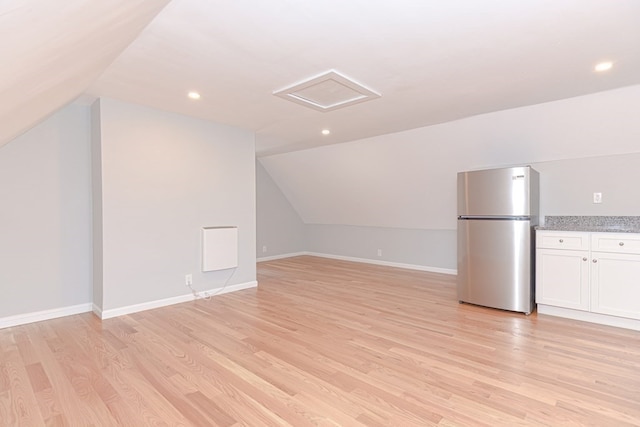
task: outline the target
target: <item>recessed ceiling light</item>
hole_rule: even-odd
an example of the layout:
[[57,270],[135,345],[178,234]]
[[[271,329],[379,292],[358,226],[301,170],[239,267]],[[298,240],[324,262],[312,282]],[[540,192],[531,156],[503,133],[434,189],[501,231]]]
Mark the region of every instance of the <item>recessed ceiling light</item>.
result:
[[328,129],[324,129],[321,131],[322,135],[326,135],[325,136],[330,134],[332,132]]
[[198,92],[192,91],[191,90],[188,94],[188,96],[191,100],[192,99],[196,100],[201,98],[201,96]]
[[605,61],[607,62],[601,62],[595,65],[594,70],[597,72],[601,72],[606,71],[612,68],[613,63],[609,61]]

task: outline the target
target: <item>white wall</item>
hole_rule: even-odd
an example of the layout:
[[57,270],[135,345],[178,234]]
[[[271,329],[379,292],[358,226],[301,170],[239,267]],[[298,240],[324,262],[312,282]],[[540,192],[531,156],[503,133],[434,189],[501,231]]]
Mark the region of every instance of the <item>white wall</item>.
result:
[[91,232],[90,117],[88,107],[72,105],[66,107],[0,149],[0,288],[0,319],[23,314],[90,304],[92,300],[91,284]]
[[[371,262],[401,267],[406,266],[435,272],[456,273],[456,230],[430,230],[339,225],[305,224],[306,251],[315,254],[331,255],[348,259],[370,260]],[[378,248],[381,252],[378,256]]]
[[256,210],[257,232],[257,258],[267,258],[298,253],[306,250],[305,239],[305,230],[303,222],[279,188],[273,181],[258,160],[256,166],[256,195],[257,199]]
[[[189,291],[185,286],[185,274],[193,274],[194,287],[201,289],[221,288],[228,279],[228,285],[244,284],[256,281],[255,176],[255,150],[253,132],[108,99],[100,99],[94,107],[100,119],[100,158],[94,155],[94,161],[101,161],[101,225],[102,277],[97,278],[102,289],[102,312],[183,295]],[[208,226],[239,226],[239,264],[237,271],[201,272],[201,228]]]
[[[540,172],[541,211],[546,215],[611,215],[640,216],[640,152],[633,153],[534,163],[533,167]],[[602,204],[593,204],[593,192],[600,192],[603,196]]]
[[102,143],[100,102],[95,102],[91,109],[91,166],[92,212],[92,277],[93,307],[101,309],[103,306],[103,255],[102,198],[102,166],[101,147]]
[[[456,226],[456,172],[464,170],[532,163],[542,174],[541,215],[588,214],[639,215],[640,203],[636,182],[640,181],[640,168],[625,169],[621,181],[611,178],[620,174],[618,157],[640,152],[640,119],[640,86],[636,86],[527,107],[492,113],[428,127],[346,143],[260,158],[261,163],[289,200],[306,224],[369,227],[370,233],[379,233],[379,229],[454,230]],[[431,258],[423,261],[434,268],[455,265],[454,261]],[[591,206],[592,191],[602,191],[606,201],[600,207]],[[364,238],[357,252],[364,258],[371,258],[372,248]],[[323,247],[335,254],[345,250],[344,245],[336,241],[331,249],[325,240]],[[389,246],[398,239],[389,237]],[[623,161],[626,168],[633,162]],[[438,246],[438,238],[431,243]],[[588,158],[606,158],[601,161]]]

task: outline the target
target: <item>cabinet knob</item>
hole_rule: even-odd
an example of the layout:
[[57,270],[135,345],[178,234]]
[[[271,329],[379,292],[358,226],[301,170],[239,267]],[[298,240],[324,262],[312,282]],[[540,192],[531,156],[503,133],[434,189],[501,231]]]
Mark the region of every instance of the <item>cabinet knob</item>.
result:
[[597,259],[593,259],[592,261],[593,263],[597,263]]
[[619,246],[624,246],[624,242],[619,242]]
[[583,261],[587,261],[587,257],[583,257]]
[[563,239],[559,239],[559,243],[563,243]]

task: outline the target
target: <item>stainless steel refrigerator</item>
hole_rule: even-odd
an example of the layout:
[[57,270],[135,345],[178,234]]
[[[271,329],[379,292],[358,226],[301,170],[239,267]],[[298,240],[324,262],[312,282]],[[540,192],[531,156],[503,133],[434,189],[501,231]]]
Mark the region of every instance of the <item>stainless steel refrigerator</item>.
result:
[[530,314],[534,308],[534,241],[533,227],[538,224],[539,174],[529,166],[463,172],[458,173],[458,208],[457,247],[458,260],[457,267],[457,288],[459,301],[494,308]]

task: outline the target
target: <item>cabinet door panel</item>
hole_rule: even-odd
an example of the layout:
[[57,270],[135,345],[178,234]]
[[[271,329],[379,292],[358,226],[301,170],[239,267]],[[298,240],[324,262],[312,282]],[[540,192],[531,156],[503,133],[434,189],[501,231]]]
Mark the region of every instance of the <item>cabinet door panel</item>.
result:
[[546,249],[539,249],[536,253],[536,303],[581,310],[589,310],[589,268],[588,251],[577,251]]
[[593,252],[592,257],[596,262],[591,264],[591,308],[593,312],[636,319],[640,319],[640,255],[615,254],[598,252]]

